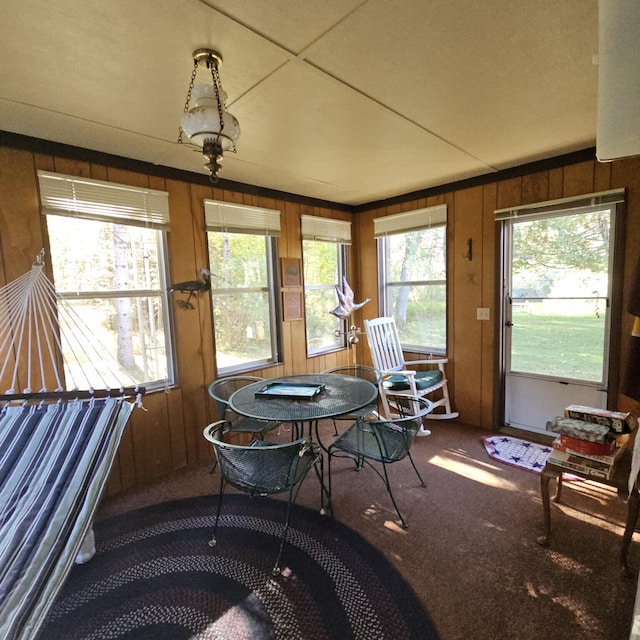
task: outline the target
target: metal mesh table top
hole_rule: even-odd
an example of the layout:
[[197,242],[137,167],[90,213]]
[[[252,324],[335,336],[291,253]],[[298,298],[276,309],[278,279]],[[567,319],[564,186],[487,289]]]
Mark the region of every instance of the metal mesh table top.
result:
[[[377,387],[365,379],[336,374],[304,374],[270,379],[249,385],[235,392],[230,398],[229,402],[231,409],[239,414],[252,418],[285,422],[301,422],[333,417],[352,412],[374,402],[377,397]],[[268,397],[256,397],[256,393],[265,386],[265,382],[279,382],[299,384],[323,384],[324,388],[315,398],[307,399]]]

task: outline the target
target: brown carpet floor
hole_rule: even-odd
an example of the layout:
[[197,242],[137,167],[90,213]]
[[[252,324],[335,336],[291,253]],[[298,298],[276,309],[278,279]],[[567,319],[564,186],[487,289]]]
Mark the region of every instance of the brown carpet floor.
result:
[[[542,531],[542,511],[538,475],[496,462],[487,455],[480,437],[488,433],[456,422],[429,422],[433,435],[417,439],[411,452],[428,486],[421,489],[407,459],[390,467],[395,497],[410,527],[404,531],[397,525],[392,505],[380,478],[368,467],[357,473],[346,459],[336,462],[333,472],[333,501],[335,516],[374,544],[403,575],[428,609],[442,640],[544,639],[549,640],[627,640],[630,629],[637,580],[620,576],[618,559],[627,505],[610,488],[591,482],[565,482],[562,505],[552,504],[552,536],[550,548],[541,548],[535,540]],[[209,474],[210,466],[176,473],[170,478],[104,500],[98,518],[151,504],[190,496],[213,494],[218,490],[219,474]],[[316,479],[309,475],[298,497],[298,503],[311,507],[319,506],[319,491]],[[633,569],[640,564],[637,533],[628,554]],[[334,427],[329,422],[321,426],[322,442],[330,443]],[[270,433],[270,440],[288,440],[290,432]]]

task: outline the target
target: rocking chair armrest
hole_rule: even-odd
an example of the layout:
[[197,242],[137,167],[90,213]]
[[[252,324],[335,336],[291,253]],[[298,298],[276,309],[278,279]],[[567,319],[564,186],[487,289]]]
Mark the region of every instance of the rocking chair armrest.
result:
[[420,360],[411,360],[405,362],[405,366],[417,365],[430,364],[448,364],[448,358],[430,358],[432,359]]

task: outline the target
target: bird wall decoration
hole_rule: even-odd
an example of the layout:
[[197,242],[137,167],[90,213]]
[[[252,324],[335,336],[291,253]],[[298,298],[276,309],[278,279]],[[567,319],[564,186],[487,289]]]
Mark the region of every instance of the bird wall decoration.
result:
[[340,319],[347,320],[354,311],[364,306],[371,299],[367,298],[362,303],[354,303],[354,294],[348,283],[346,277],[343,277],[342,282],[342,287],[335,285],[339,303],[337,307],[329,312]]
[[203,292],[211,289],[211,272],[205,268],[200,268],[200,278],[196,280],[186,281],[170,285],[168,288],[169,291],[176,291],[183,294],[188,294],[187,300],[181,299],[176,300],[176,304],[181,308],[186,309],[194,309],[195,307],[191,301],[193,296],[200,292]]

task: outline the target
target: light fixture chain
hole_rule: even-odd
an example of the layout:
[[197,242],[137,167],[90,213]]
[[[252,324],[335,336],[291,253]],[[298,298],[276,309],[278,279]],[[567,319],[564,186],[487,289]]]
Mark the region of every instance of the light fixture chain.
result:
[[[183,112],[186,113],[189,111],[189,107],[191,98],[192,91],[193,89],[198,66],[198,60],[194,58],[194,64],[184,107]],[[182,138],[183,131],[181,126],[177,143],[182,144],[183,141]]]
[[223,106],[222,101],[220,96],[220,92],[219,88],[221,85],[218,68],[218,64],[214,60],[212,63],[212,77],[216,95],[216,100],[218,108],[220,127],[220,134],[224,129]]

